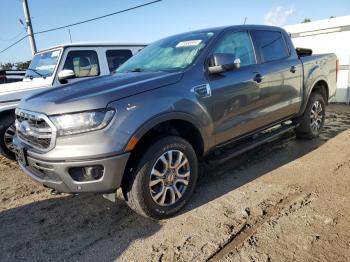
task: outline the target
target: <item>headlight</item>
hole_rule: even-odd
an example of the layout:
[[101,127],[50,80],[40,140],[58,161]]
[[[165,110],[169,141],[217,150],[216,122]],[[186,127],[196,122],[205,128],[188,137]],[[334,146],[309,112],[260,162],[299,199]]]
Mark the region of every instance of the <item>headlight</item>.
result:
[[63,136],[83,133],[103,129],[108,125],[112,119],[115,113],[113,109],[106,110],[108,111],[102,110],[91,111],[85,112],[68,114],[49,117],[57,128],[59,136]]

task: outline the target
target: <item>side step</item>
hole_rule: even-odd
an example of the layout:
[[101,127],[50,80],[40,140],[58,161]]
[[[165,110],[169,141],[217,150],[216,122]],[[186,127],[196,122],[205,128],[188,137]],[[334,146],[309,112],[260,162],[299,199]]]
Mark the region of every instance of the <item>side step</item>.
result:
[[244,139],[244,140],[232,143],[230,146],[226,146],[220,150],[223,152],[220,154],[215,154],[207,158],[206,161],[209,164],[221,164],[256,147],[276,139],[282,135],[296,128],[297,126],[293,124],[283,124],[278,128],[276,128],[270,131],[265,131],[256,135],[254,135],[248,139]]

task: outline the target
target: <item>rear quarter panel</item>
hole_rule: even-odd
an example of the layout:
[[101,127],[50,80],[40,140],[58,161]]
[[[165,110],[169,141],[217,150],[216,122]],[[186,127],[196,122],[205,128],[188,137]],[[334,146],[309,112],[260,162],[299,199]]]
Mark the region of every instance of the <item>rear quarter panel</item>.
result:
[[322,54],[318,55],[314,55],[306,57],[301,57],[300,59],[303,65],[303,102],[299,114],[299,116],[303,114],[307,105],[310,95],[312,91],[315,86],[319,81],[323,81],[327,83],[328,91],[328,99],[327,103],[331,101],[335,97],[336,91],[336,64],[337,58],[335,54]]
[[325,81],[328,86],[328,100],[327,102],[331,100],[335,96],[336,92],[336,61],[337,59],[335,54],[322,54],[318,55],[314,55],[307,57],[302,57],[301,60],[303,64],[304,78],[304,105],[306,104],[310,94],[314,86],[320,81]]

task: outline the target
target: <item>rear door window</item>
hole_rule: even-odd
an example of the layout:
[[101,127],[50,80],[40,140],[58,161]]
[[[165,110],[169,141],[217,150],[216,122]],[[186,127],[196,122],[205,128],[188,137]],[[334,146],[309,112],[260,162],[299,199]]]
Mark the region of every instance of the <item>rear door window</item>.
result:
[[70,51],[67,56],[64,66],[63,70],[73,70],[77,78],[87,77],[98,76],[100,73],[98,58],[96,51],[90,50],[82,50],[80,51]]
[[284,58],[288,58],[289,54],[286,43],[283,36],[281,32],[276,31],[272,31],[261,30],[257,31],[253,31],[253,36],[258,49],[261,56],[262,62],[267,62],[279,60]]
[[114,72],[117,68],[129,59],[133,55],[131,51],[126,49],[124,50],[108,50],[107,49],[106,54],[108,65],[110,72]]

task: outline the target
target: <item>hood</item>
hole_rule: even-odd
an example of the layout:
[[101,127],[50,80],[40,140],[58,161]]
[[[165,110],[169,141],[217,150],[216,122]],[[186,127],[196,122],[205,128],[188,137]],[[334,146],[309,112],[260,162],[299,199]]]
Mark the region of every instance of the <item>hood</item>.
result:
[[49,79],[37,79],[33,80],[27,80],[16,82],[11,83],[3,84],[0,85],[0,102],[3,102],[11,100],[19,100],[23,98],[26,94],[33,91],[34,90],[43,88],[51,86],[51,80]]
[[105,108],[108,103],[139,93],[177,83],[182,77],[183,73],[151,72],[136,72],[132,73],[119,73],[112,75],[82,81],[62,87],[50,89],[46,91],[38,93],[25,99],[20,103],[19,107],[26,110],[44,113],[48,115],[62,114],[72,112],[84,111]]

